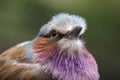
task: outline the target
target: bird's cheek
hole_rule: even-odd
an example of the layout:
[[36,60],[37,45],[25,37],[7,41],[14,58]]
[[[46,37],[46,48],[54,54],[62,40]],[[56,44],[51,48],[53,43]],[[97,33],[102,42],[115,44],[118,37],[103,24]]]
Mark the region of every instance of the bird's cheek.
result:
[[52,42],[52,40],[48,38],[40,37],[37,39],[36,40],[34,43],[35,44],[48,44]]
[[41,37],[37,39],[33,44],[33,50],[36,52],[43,52],[47,50],[48,52],[48,50],[52,50],[55,46],[55,43],[51,40],[47,38],[43,38]]

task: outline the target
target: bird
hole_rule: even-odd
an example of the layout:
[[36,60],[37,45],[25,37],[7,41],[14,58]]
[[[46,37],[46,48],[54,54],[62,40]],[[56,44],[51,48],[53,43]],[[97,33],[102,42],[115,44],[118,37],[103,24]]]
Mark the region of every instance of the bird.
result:
[[77,15],[66,13],[59,13],[57,14],[51,18],[51,20],[40,28],[39,32],[35,38],[29,41],[26,41],[18,44],[6,50],[0,54],[0,80],[99,80],[100,75],[99,74],[98,67],[97,63],[95,59],[90,52],[86,49],[85,45],[85,41],[83,40],[82,36],[85,32],[87,28],[87,24],[85,19],[82,17]]

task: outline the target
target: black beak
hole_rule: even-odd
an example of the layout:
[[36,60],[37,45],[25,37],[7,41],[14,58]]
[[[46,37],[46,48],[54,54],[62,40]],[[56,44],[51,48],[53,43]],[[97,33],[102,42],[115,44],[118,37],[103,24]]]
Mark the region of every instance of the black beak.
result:
[[71,39],[79,37],[79,34],[82,29],[81,27],[75,27],[72,31],[68,32],[65,37]]

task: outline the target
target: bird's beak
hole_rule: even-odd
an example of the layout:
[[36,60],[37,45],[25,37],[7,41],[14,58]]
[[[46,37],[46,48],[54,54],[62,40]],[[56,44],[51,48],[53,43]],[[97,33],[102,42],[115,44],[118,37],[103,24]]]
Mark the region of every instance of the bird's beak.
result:
[[82,29],[81,27],[77,27],[73,28],[73,30],[69,32],[65,35],[65,38],[72,39],[80,37],[79,36],[79,34]]

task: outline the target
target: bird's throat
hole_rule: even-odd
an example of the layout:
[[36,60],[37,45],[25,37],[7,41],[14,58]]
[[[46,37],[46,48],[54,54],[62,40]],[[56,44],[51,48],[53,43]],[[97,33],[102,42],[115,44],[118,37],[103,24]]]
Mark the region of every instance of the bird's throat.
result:
[[57,78],[59,79],[57,80],[81,80],[82,77],[82,80],[97,80],[98,76],[99,77],[97,69],[97,65],[92,55],[87,51],[85,47],[82,47],[78,50],[73,51],[75,50],[62,49],[61,47],[58,47],[54,45],[54,46],[50,44],[45,47],[45,44],[42,44],[34,43],[34,47],[33,48],[36,54],[36,61],[43,65],[43,67],[52,71],[53,75]]

